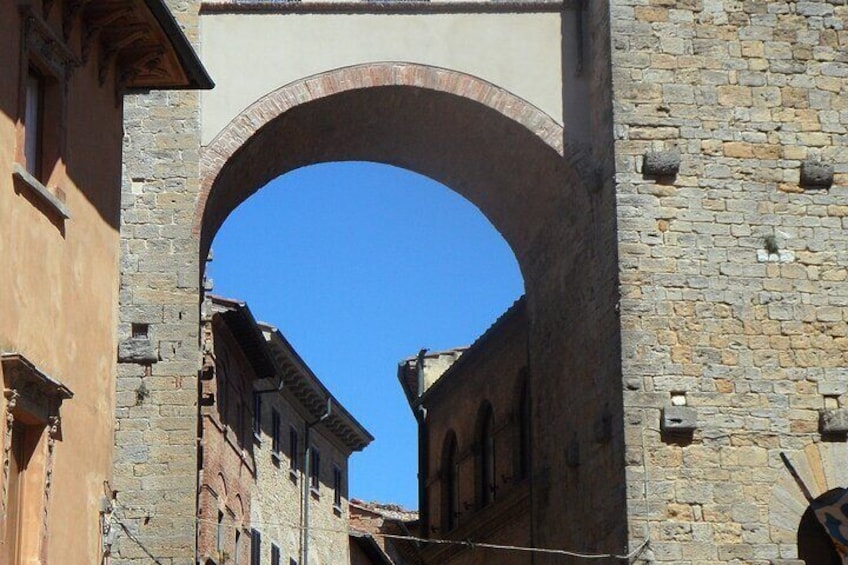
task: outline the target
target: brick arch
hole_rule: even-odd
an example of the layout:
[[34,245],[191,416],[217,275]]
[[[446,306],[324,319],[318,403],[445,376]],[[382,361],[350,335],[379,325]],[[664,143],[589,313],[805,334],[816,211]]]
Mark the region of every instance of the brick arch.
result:
[[[393,122],[384,113],[393,113],[394,123],[413,121],[425,133],[424,138],[434,140],[432,124],[443,110],[445,115],[476,114],[471,121],[482,124],[500,140],[512,140],[516,147],[532,145],[536,156],[523,160],[530,170],[546,159],[545,170],[558,169],[560,184],[579,186],[592,170],[589,158],[579,149],[564,145],[562,126],[535,106],[505,90],[474,76],[452,70],[410,63],[380,62],[332,70],[284,86],[258,100],[235,118],[201,151],[200,191],[194,214],[193,233],[200,238],[200,252],[206,254],[216,232],[229,213],[254,192],[274,178],[298,167],[325,161],[368,160],[400,166],[439,180],[475,203],[501,232],[515,251],[515,246],[486,204],[463,188],[468,179],[459,179],[431,163],[418,162],[406,152],[387,149],[385,137],[368,148],[363,139],[389,130],[391,125],[381,128],[376,122]],[[425,101],[431,111],[426,115],[417,115],[416,101]],[[368,116],[352,119],[353,107],[371,109]],[[349,129],[328,142],[325,130]],[[409,130],[395,134],[401,144],[409,142]],[[283,143],[291,145],[282,154],[271,146]],[[337,121],[314,119],[328,115],[346,118]],[[456,126],[453,132],[445,132],[444,138],[463,134]],[[241,160],[250,164],[240,168],[237,163]],[[313,143],[324,144],[324,148],[316,148]]]

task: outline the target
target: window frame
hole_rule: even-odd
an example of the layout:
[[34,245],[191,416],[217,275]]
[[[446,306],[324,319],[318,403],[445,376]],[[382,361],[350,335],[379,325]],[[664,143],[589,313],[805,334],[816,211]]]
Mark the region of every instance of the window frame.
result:
[[16,513],[18,524],[38,525],[22,530],[18,527],[3,534],[3,543],[0,547],[0,557],[12,562],[36,560],[48,535],[46,518],[50,508],[44,504],[49,499],[52,483],[49,478],[53,471],[55,442],[62,440],[62,431],[60,411],[63,402],[73,398],[73,393],[59,381],[47,375],[20,353],[1,353],[0,357],[5,387],[5,445],[18,447],[23,450],[16,453],[7,450],[1,463],[11,468],[13,464],[11,458],[20,459],[17,475],[20,487]]
[[216,536],[216,550],[220,555],[224,549],[224,537],[225,533],[224,526],[224,518],[225,514],[220,508],[217,513]]
[[[67,43],[55,34],[33,5],[23,3],[20,7],[22,36],[19,67],[17,79],[18,97],[16,136],[16,147],[13,165],[13,173],[16,189],[25,190],[37,198],[48,214],[57,216],[61,222],[70,218],[70,213],[64,201],[65,195],[61,188],[48,189],[46,185],[51,182],[54,172],[63,172],[67,129],[67,98],[68,82],[73,70],[80,63],[74,52]],[[27,116],[30,77],[38,77],[40,86],[34,127]],[[33,139],[31,129],[36,129],[34,145],[30,145]],[[32,149],[36,152],[33,159],[27,158]]]
[[44,162],[44,146],[43,148],[46,79],[43,73],[33,65],[29,64],[27,68],[27,72],[24,81],[23,128],[23,165],[26,171],[33,177],[43,183]]
[[309,487],[311,492],[317,495],[320,491],[320,464],[321,462],[320,451],[317,447],[312,446],[309,453],[310,461],[310,468]]
[[341,467],[337,464],[333,463],[333,508],[341,513],[342,508],[343,490],[343,473]]
[[261,394],[257,391],[253,391],[253,435],[256,440],[261,440],[261,430],[262,408],[262,399]]
[[261,534],[259,530],[253,528],[251,530],[251,534],[250,538],[251,542],[251,558],[250,565],[261,565]]
[[281,440],[282,418],[280,413],[276,408],[272,408],[272,424],[271,428],[272,444],[272,454],[276,456],[278,460],[281,453]]
[[281,555],[280,548],[276,544],[272,543],[271,546],[271,565],[280,565],[281,559]]
[[299,451],[299,436],[297,428],[293,424],[289,426],[289,450],[288,454],[289,458],[289,469],[290,479],[296,484],[298,480],[298,476],[300,456]]

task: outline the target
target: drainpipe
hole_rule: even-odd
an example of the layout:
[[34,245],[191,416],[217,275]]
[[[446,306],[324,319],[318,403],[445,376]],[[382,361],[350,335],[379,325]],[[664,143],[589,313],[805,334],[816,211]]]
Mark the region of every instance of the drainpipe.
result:
[[302,489],[302,527],[301,562],[302,565],[308,565],[309,553],[309,495],[311,487],[311,450],[310,431],[312,427],[324,421],[331,415],[332,409],[332,397],[328,398],[325,412],[316,420],[312,422],[305,422],[304,444],[304,470],[301,483]]
[[[414,411],[418,426],[418,487],[419,509],[419,520],[422,537],[429,538],[429,507],[426,487],[429,475],[429,441],[427,425],[427,411],[425,407],[419,404]],[[416,362],[418,393],[419,400],[424,392],[424,358],[428,349],[423,349],[419,352]]]

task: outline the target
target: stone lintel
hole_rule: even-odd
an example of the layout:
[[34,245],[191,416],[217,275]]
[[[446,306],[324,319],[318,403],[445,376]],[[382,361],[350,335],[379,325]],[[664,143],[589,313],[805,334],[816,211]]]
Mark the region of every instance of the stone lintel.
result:
[[118,348],[118,361],[122,363],[138,363],[142,364],[155,363],[158,361],[158,355],[156,349],[151,340],[147,337],[131,337],[120,342]]

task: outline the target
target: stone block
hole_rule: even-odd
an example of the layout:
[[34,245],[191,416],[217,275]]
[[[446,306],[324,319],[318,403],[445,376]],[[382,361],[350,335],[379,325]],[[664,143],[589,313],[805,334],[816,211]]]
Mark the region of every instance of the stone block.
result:
[[149,338],[145,337],[132,337],[124,340],[119,343],[118,350],[118,361],[122,363],[137,363],[141,364],[154,363],[158,361],[158,355],[155,347]]
[[662,420],[662,431],[669,433],[690,433],[697,428],[697,412],[694,408],[687,406],[668,406],[663,409]]
[[681,157],[679,151],[650,151],[644,154],[643,161],[643,175],[653,177],[667,178],[676,176],[679,170],[681,161]]
[[802,187],[814,189],[828,189],[833,185],[834,177],[834,171],[833,166],[816,160],[809,159],[802,162],[800,176],[800,183]]
[[826,409],[820,410],[820,432],[827,434],[848,434],[848,409],[841,408],[839,409]]

